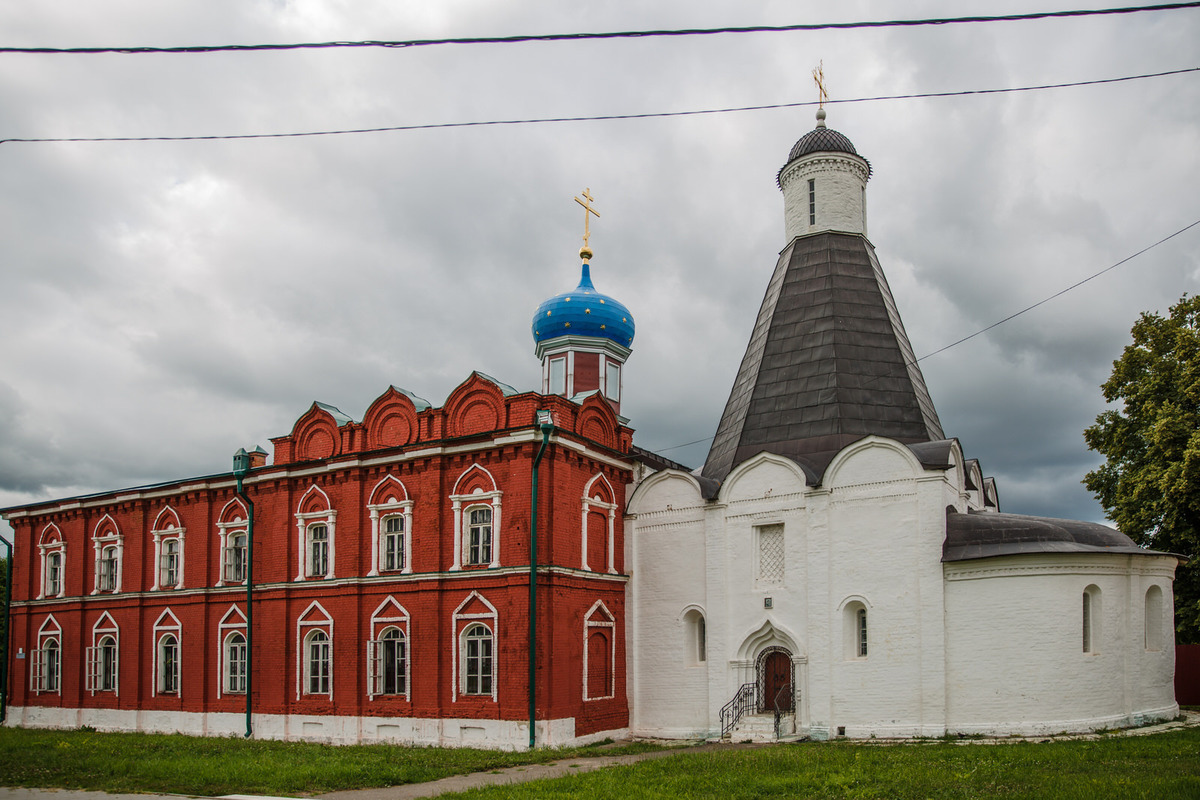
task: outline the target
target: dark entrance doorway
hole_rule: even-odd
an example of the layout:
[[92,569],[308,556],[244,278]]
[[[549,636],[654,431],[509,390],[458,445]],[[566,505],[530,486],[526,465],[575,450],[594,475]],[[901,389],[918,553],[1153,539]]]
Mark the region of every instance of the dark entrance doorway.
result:
[[794,701],[793,678],[793,665],[790,653],[782,649],[770,649],[761,656],[759,668],[760,710],[766,712],[776,711],[793,712]]

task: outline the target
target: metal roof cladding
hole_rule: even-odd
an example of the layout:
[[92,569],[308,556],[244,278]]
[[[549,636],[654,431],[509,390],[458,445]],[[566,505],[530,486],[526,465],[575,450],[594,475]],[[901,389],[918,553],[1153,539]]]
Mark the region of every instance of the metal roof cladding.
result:
[[559,294],[543,302],[536,311],[531,325],[534,341],[538,343],[563,336],[576,336],[602,338],[610,340],[626,348],[631,347],[635,332],[634,318],[622,303],[596,290],[591,280],[589,263],[583,262],[580,284],[573,290]]
[[866,162],[869,178],[873,171],[869,161],[861,156],[847,136],[835,130],[827,128],[825,124],[826,115],[824,109],[819,109],[817,113],[817,126],[798,140],[793,146],[785,163],[777,175],[777,184],[786,166],[796,160],[812,153],[823,152],[840,152],[856,156]]

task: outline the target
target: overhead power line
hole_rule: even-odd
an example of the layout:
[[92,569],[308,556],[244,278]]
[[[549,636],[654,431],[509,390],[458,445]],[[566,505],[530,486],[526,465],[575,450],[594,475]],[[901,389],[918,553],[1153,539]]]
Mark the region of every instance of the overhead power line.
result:
[[0,47],[0,53],[47,54],[190,54],[237,51],[274,51],[316,49],[380,48],[407,48],[446,45],[506,44],[564,41],[698,36],[724,34],[739,34],[929,26],[975,23],[1004,22],[1130,14],[1144,12],[1179,10],[1200,7],[1199,1],[1104,9],[1085,9],[1003,15],[979,15],[959,17],[781,25],[733,26],[727,27],[604,32],[586,32],[551,34],[532,34],[492,37],[464,37],[433,39],[340,41],[305,43],[160,47],[143,46],[127,47],[84,47],[64,48],[42,47]]
[[[1195,227],[1200,226],[1200,218],[1176,231],[1116,262],[1058,291],[987,326],[912,361],[906,363],[906,367],[916,365],[925,360],[955,347],[996,328],[1087,283],[1119,267]],[[657,453],[662,453],[711,440],[715,436],[711,436],[680,444],[651,451]],[[876,378],[871,383],[880,379]]]
[[[104,142],[193,141],[289,138],[396,132],[437,129],[643,119],[707,115],[815,106],[818,100],[786,103],[693,110],[623,114],[595,115],[433,123],[365,128],[271,133],[165,136],[1,138],[0,143],[72,143]],[[887,95],[843,99],[825,100],[825,105],[1011,93],[1100,85],[1199,72],[1200,66],[1167,71],[1103,79],[1017,87]]]

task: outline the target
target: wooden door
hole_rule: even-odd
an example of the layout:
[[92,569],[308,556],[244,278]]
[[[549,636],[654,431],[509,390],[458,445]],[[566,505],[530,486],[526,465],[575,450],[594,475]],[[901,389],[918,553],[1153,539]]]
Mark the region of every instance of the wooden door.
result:
[[792,666],[791,659],[787,653],[780,651],[774,651],[767,654],[764,664],[762,704],[762,710],[769,712],[776,710],[776,698],[779,710],[789,712],[793,710],[794,691],[791,687],[792,681]]

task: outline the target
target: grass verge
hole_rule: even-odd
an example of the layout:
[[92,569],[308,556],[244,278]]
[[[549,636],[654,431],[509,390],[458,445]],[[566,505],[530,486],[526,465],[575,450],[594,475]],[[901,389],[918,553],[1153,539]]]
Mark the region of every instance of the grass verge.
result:
[[736,800],[755,798],[880,798],[907,800],[980,798],[1090,800],[1098,798],[1150,798],[1168,800],[1200,797],[1200,729],[1195,728],[1147,736],[1111,737],[1094,740],[980,744],[929,743],[882,746],[847,743],[810,743],[751,749],[695,752],[562,778],[469,791],[453,797],[487,800],[494,798],[532,799],[641,800],[648,798],[718,798]]
[[0,785],[101,790],[112,792],[149,792],[215,796],[236,793],[295,796],[347,789],[392,786],[434,780],[447,776],[571,758],[635,753],[662,748],[641,743],[542,750],[517,753],[470,749],[411,748],[386,745],[351,746],[152,734],[0,728]]

